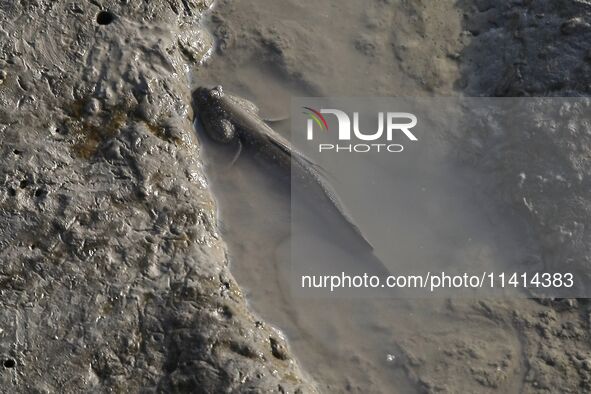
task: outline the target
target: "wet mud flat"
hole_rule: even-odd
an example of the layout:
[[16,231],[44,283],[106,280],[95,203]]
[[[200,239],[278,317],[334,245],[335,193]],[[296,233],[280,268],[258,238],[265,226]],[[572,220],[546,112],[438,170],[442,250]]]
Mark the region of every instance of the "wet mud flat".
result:
[[[243,154],[235,165],[228,169],[233,150],[212,143],[205,146],[209,178],[220,207],[221,231],[229,246],[231,267],[256,312],[285,331],[296,356],[326,392],[583,392],[589,389],[591,351],[588,303],[583,299],[502,299],[358,300],[300,298],[290,294],[285,267],[289,256],[289,191],[282,176],[255,157]],[[218,40],[218,49],[193,76],[194,85],[222,83],[228,91],[248,98],[260,106],[264,117],[284,116],[291,96],[445,96],[454,95],[495,96],[586,95],[588,90],[589,68],[584,41],[589,33],[589,7],[581,1],[546,2],[444,1],[324,2],[219,1],[207,24]],[[485,203],[499,207],[496,213],[525,224],[527,241],[531,243],[523,262],[558,266],[567,262],[583,274],[589,272],[586,261],[589,244],[586,231],[588,195],[588,138],[584,133],[565,136],[558,131],[538,130],[535,135],[511,135],[502,145],[483,129],[462,137],[453,154],[456,165],[474,168]],[[289,136],[289,124],[274,124],[277,131]],[[523,204],[524,199],[534,203],[535,211]],[[520,173],[527,173],[527,182],[520,183]],[[532,146],[531,138],[541,141]]]
[[225,247],[217,229],[216,207],[204,175],[200,146],[194,132],[187,70],[199,63],[211,44],[198,19],[211,1],[154,1],[146,2],[100,1],[84,2],[40,1],[0,1],[0,151],[4,160],[0,170],[0,392],[19,393],[88,392],[316,392],[316,388],[294,360],[281,333],[253,315],[228,268]]

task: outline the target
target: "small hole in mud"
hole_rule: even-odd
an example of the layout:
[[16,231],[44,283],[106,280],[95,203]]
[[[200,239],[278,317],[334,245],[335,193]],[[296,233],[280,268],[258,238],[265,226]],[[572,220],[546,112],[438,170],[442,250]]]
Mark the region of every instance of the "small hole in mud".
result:
[[29,184],[29,182],[25,179],[20,182],[19,187],[22,189],[26,188]]
[[23,152],[17,149],[16,149],[12,151],[14,152],[13,153],[16,155],[21,155],[22,153]]
[[16,196],[16,191],[13,187],[9,187],[8,190],[8,194],[11,196]]
[[13,359],[6,359],[3,364],[5,368],[14,368],[16,365],[16,361]]
[[47,191],[44,189],[40,188],[35,191],[34,195],[39,198],[44,197],[47,195]]
[[159,342],[160,342],[164,339],[164,335],[159,333],[155,333],[157,334],[153,334],[153,337],[154,341]]
[[107,25],[112,23],[115,19],[115,15],[112,13],[108,11],[101,11],[97,16],[96,22],[100,25]]

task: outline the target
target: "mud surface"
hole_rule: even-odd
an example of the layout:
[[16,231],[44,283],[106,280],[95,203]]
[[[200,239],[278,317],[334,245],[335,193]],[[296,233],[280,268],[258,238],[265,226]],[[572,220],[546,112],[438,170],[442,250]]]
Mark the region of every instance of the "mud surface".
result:
[[[585,300],[563,299],[433,300],[382,301],[296,298],[289,293],[285,273],[289,212],[289,194],[275,173],[256,160],[243,156],[235,167],[227,168],[234,151],[206,145],[211,183],[219,203],[223,234],[229,243],[232,269],[258,312],[285,330],[296,354],[326,392],[584,392],[591,389],[590,309]],[[585,95],[589,87],[589,5],[583,1],[464,2],[448,1],[318,1],[219,1],[208,25],[220,42],[214,57],[196,72],[193,84],[222,83],[229,90],[255,101],[265,117],[285,117],[291,96],[337,95],[350,96],[412,96],[447,95],[502,96]],[[588,271],[588,136],[583,130],[566,135],[561,129],[540,129],[533,135],[511,135],[502,140],[483,129],[466,136],[457,153],[458,164],[475,168],[482,178],[481,191],[508,216],[526,224],[533,247],[524,262],[549,266],[566,264],[583,273]],[[288,135],[288,124],[277,124],[275,129]]]
[[86,392],[314,392],[316,388],[303,377],[280,332],[254,316],[246,307],[245,298],[228,270],[225,248],[216,228],[215,206],[205,180],[198,143],[194,133],[187,70],[199,63],[211,44],[197,22],[209,3],[200,1],[160,1],[140,2],[0,1],[0,149],[3,159],[0,176],[0,391],[29,393]]
[[[289,227],[289,194],[278,175],[255,159],[242,157],[238,165],[227,169],[233,150],[209,148],[206,139],[194,135],[189,84],[217,83],[258,103],[267,117],[285,117],[290,97],[316,95],[372,96],[475,95],[515,96],[588,95],[590,78],[591,7],[586,0],[461,1],[345,0],[219,1],[209,24],[220,45],[207,64],[200,65],[212,42],[198,22],[209,1],[90,1],[0,0],[0,150],[4,161],[0,173],[0,390],[8,392],[316,392],[316,387],[300,369],[282,334],[265,320],[285,330],[294,353],[324,392],[512,392],[535,393],[591,391],[591,310],[586,300],[365,300],[297,299],[288,292],[284,273]],[[541,127],[534,132],[499,137],[478,129],[458,149],[458,162],[481,173],[483,191],[508,214],[527,222],[534,248],[527,259],[551,267],[567,264],[584,275],[589,271],[589,135],[584,124],[568,129]],[[234,272],[261,319],[252,313],[228,268],[228,254]],[[211,187],[219,204],[222,241]],[[208,155],[208,178],[202,164],[203,152]],[[287,124],[277,124],[277,130],[287,134]]]

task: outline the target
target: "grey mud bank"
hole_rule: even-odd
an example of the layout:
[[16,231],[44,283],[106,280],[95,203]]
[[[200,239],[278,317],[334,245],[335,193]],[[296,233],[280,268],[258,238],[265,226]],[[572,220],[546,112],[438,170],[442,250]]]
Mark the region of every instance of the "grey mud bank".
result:
[[200,159],[200,149],[193,130],[187,70],[201,60],[211,44],[196,23],[210,1],[152,1],[148,2],[0,1],[0,147],[3,160],[0,179],[0,359],[0,387],[7,392],[314,392],[315,388],[298,368],[280,332],[256,318],[246,307],[245,300],[228,269],[224,245],[217,232],[214,202],[208,188]]

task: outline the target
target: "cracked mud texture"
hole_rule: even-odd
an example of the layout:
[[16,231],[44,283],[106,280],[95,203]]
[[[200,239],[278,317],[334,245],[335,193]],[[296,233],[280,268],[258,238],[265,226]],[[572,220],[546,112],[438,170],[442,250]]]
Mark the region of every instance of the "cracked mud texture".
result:
[[209,47],[207,36],[197,28],[198,16],[210,5],[208,1],[86,1],[0,1],[0,152],[4,160],[0,172],[0,346],[0,385],[2,392],[315,392],[315,388],[303,375],[279,332],[254,317],[228,269],[224,244],[217,234],[215,205],[205,179],[193,127],[186,68],[201,59]]

